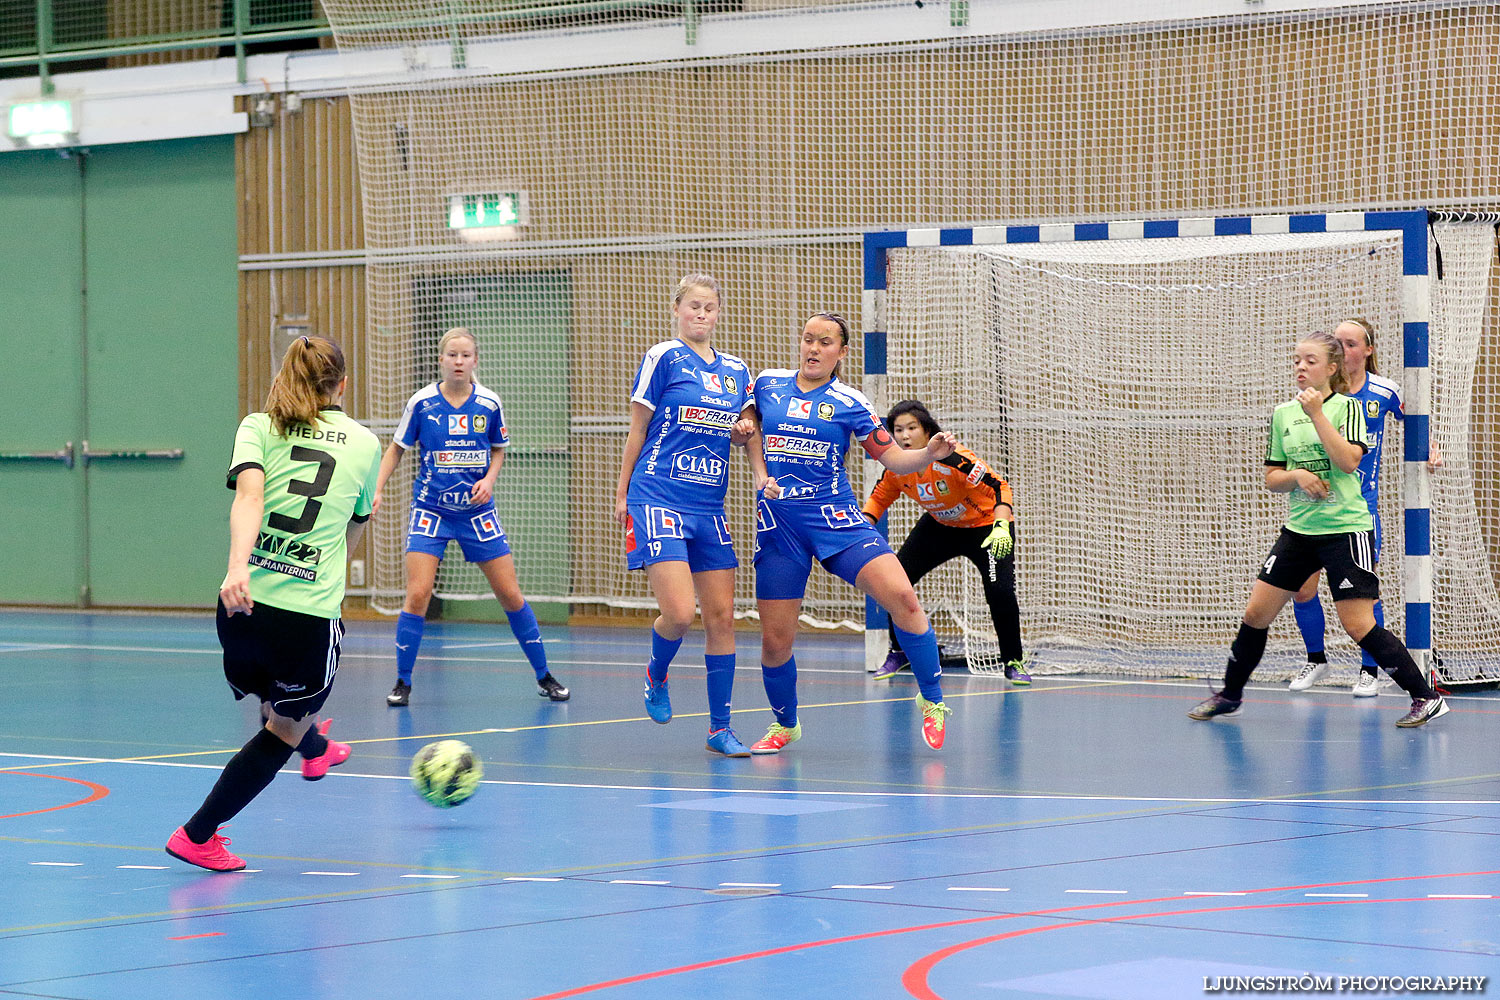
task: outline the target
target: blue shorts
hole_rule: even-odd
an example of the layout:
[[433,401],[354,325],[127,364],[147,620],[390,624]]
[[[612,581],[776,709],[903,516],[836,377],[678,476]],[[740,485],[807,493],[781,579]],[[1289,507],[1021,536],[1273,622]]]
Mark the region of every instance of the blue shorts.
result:
[[800,599],[804,597],[812,559],[816,558],[831,573],[853,585],[860,570],[871,561],[892,551],[886,540],[864,517],[856,505],[835,503],[770,504],[763,497],[757,503],[757,531],[754,561],[756,572],[756,597],[761,600]]
[[510,554],[511,550],[493,504],[470,512],[440,512],[412,506],[406,551],[424,553],[442,558],[450,540],[457,540],[466,560],[475,563],[482,563]]
[[738,564],[726,518],[721,514],[683,513],[657,505],[629,505],[625,542],[628,570],[639,570],[656,563],[674,561],[687,563],[691,573],[736,568]]
[[1381,519],[1376,508],[1377,504],[1375,498],[1366,498],[1373,521],[1373,556],[1376,563],[1380,562],[1383,537]]

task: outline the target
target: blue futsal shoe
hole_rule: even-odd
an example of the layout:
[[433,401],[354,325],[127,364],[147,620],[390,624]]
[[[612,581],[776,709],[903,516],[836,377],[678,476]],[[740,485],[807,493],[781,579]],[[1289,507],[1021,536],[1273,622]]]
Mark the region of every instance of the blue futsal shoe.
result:
[[672,710],[669,696],[667,679],[665,678],[658,684],[652,682],[648,673],[646,678],[644,690],[644,702],[646,711],[651,720],[659,724],[668,724],[672,717]]
[[732,758],[739,758],[752,756],[749,749],[739,740],[731,729],[727,727],[710,733],[705,746],[708,751]]

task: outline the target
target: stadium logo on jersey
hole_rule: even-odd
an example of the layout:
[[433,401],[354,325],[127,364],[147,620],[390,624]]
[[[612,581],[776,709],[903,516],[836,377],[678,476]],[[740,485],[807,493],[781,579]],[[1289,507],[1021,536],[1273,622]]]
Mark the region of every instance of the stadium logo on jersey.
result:
[[701,406],[684,405],[678,408],[679,421],[683,424],[690,424],[718,429],[726,429],[732,427],[737,418],[734,412],[726,410]]
[[461,434],[466,434],[470,432],[470,418],[468,414],[450,414],[448,417],[448,429],[447,433],[450,435]]
[[482,468],[488,466],[488,454],[482,450],[439,450],[432,452],[434,467],[440,469],[471,468]]
[[1377,400],[1372,399],[1366,401],[1366,413],[1368,419],[1373,419],[1379,417],[1380,406]]
[[824,402],[819,404],[818,409],[818,417],[825,421],[832,421],[834,417],[834,406],[830,403]]
[[709,372],[700,372],[703,384],[708,391],[719,393],[724,392],[723,379],[718,373]]
[[793,396],[789,402],[787,414],[790,418],[797,419],[810,419],[812,411],[812,404],[810,400],[804,400]]
[[732,376],[724,376],[724,383],[726,391],[730,394],[738,394],[737,380]]
[[724,480],[727,467],[727,463],[716,455],[706,445],[693,448],[674,456],[670,478],[678,481],[704,485],[720,485]]
[[477,414],[473,416],[473,428],[476,433],[482,433],[486,432],[488,419],[486,415],[482,414]]
[[827,442],[815,439],[782,434],[768,434],[765,438],[765,454],[796,458],[822,460],[827,458],[831,444]]

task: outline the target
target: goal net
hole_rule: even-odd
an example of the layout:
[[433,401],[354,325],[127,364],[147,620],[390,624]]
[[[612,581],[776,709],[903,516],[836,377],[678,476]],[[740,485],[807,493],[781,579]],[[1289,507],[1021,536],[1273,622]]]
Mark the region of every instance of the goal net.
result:
[[[1299,335],[1357,315],[1373,322],[1380,373],[1403,384],[1401,234],[1353,232],[900,248],[889,250],[884,316],[887,339],[887,401],[923,398],[942,424],[1006,474],[1017,495],[1017,582],[1027,646],[1041,672],[1092,671],[1153,675],[1217,675],[1240,620],[1251,584],[1285,516],[1286,498],[1265,490],[1262,459],[1270,412],[1294,393],[1290,355]],[[1442,225],[1435,230],[1444,261],[1443,280],[1432,279],[1431,353],[1434,440],[1447,464],[1432,480],[1433,642],[1450,673],[1500,675],[1492,656],[1500,636],[1500,609],[1484,529],[1493,528],[1492,485],[1474,474],[1475,401],[1497,376],[1477,362],[1493,252],[1490,226]],[[979,670],[994,669],[999,655],[976,573],[957,562],[928,575],[919,593],[945,635]],[[1402,635],[1408,586],[1404,571],[1406,488],[1402,422],[1388,419],[1381,474],[1382,588],[1387,625]],[[1273,626],[1263,677],[1287,676],[1304,658],[1301,641],[1289,612]],[[1359,651],[1340,629],[1324,583],[1322,588],[1333,680],[1352,681]],[[892,510],[891,537],[902,538],[918,512],[909,504]]]

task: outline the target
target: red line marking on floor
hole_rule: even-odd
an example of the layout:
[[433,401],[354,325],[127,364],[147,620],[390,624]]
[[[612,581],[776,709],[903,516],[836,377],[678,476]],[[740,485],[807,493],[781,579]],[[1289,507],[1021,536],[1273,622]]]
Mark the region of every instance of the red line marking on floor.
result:
[[0,820],[40,814],[79,806],[99,800],[111,793],[108,787],[80,779],[39,773],[32,771],[8,771],[0,770],[0,775],[11,775],[44,778],[78,784],[91,789],[91,794],[78,800],[64,804],[37,810],[4,815],[0,815]]
[[902,976],[902,985],[915,1000],[946,1000],[943,996],[935,992],[928,983],[928,975],[937,964],[958,953],[988,944],[1042,932],[1072,928],[1087,927],[1116,922],[1151,919],[1170,916],[1314,906],[1344,906],[1376,903],[1431,902],[1427,897],[1386,899],[1341,899],[1336,901],[1267,903],[1190,909],[1168,910],[1151,913],[1129,914],[1092,919],[1084,919],[992,935],[957,944],[932,953],[909,966]]
[[200,934],[171,937],[166,938],[166,940],[173,941],[181,941],[220,936],[224,936],[224,932],[209,932]]
[[[1020,913],[992,915],[864,933],[791,945],[659,970],[586,985],[534,997],[529,1000],[560,1000],[616,987],[757,959],[817,948],[929,930],[935,930],[987,922],[1149,904],[1181,902],[1180,896],[1104,902]],[[1254,894],[1437,879],[1498,875],[1500,870],[1436,874],[1264,888],[1246,891]],[[1270,908],[1275,906],[1342,905],[1359,905],[1371,902],[1395,902],[1408,900],[1341,900],[1337,902],[1265,904],[1172,912],[1213,912],[1222,910]],[[913,993],[906,980],[926,958],[909,967],[903,981],[911,995],[923,1000],[943,1000],[934,993]],[[1052,927],[1067,927],[1108,922],[1107,918],[1102,920],[1072,922]],[[1160,914],[1131,914],[1114,919],[1143,919]],[[995,937],[1000,938],[1052,928],[1036,928]],[[969,942],[943,951],[955,951],[974,946],[976,942]]]

